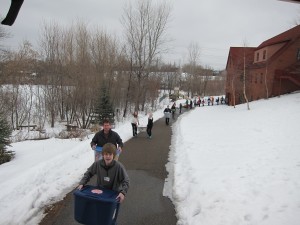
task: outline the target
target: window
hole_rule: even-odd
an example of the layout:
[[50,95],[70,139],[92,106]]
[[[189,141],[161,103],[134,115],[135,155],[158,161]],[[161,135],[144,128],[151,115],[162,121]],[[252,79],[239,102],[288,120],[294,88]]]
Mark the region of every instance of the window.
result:
[[261,73],[260,82],[262,85],[263,77],[263,73]]
[[240,76],[240,81],[243,82],[244,78],[243,73],[241,73]]
[[297,60],[300,61],[300,49],[298,49],[297,56]]
[[256,57],[256,61],[259,61],[259,52],[257,52]]
[[263,60],[267,59],[266,58],[266,50],[264,50],[263,53]]

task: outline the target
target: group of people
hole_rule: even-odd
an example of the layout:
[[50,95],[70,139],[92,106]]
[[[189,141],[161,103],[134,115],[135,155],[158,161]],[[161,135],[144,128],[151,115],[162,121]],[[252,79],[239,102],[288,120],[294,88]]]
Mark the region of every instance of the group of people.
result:
[[[132,127],[133,137],[136,137],[137,135],[137,129],[140,124],[139,121],[138,117],[138,113],[134,111],[131,123]],[[148,137],[150,140],[152,137],[153,119],[153,114],[150,112],[148,115],[148,120],[146,130]]]
[[[171,115],[172,115],[172,119],[175,119],[176,105],[176,103],[174,102],[171,107],[170,109],[169,105],[164,109],[165,121],[166,125],[169,125]],[[182,104],[180,103],[179,107],[180,111],[179,113],[181,113],[182,108]]]
[[[102,123],[103,129],[96,133],[92,139],[90,145],[94,153],[94,162],[87,170],[84,174],[78,185],[77,189],[81,190],[89,181],[95,174],[97,177],[97,186],[112,190],[118,192],[117,199],[120,203],[124,201],[126,195],[129,188],[130,182],[129,177],[125,168],[123,164],[118,161],[119,156],[123,150],[123,142],[119,134],[111,129],[111,124],[109,119],[105,119]],[[137,128],[139,124],[138,113],[134,111],[131,123],[132,127],[133,136],[136,137],[137,135]],[[152,136],[153,118],[153,114],[149,112],[147,127],[147,133],[149,138],[153,137]],[[96,188],[92,192],[101,194],[102,190]]]
[[217,105],[221,104],[225,104],[226,102],[225,103],[225,99],[222,95],[221,97],[217,96],[216,98],[213,96],[211,96],[207,98],[207,100],[204,99],[206,98],[202,98],[202,100],[199,96],[198,100],[194,99],[194,104],[195,106],[199,106],[200,108],[201,104],[203,107],[206,103],[209,107],[210,105],[213,106],[215,102]]
[[[84,174],[78,185],[77,189],[81,190],[89,181],[95,174],[97,177],[97,186],[116,191],[118,194],[116,198],[121,204],[124,200],[126,195],[129,188],[130,182],[129,177],[125,168],[123,164],[117,160],[122,151],[123,145],[122,139],[120,138],[119,134],[111,129],[111,124],[108,119],[104,119],[103,124],[103,129],[95,134],[90,144],[95,153],[95,159],[94,163],[90,166]],[[102,190],[96,188],[92,191],[95,193],[101,194]]]

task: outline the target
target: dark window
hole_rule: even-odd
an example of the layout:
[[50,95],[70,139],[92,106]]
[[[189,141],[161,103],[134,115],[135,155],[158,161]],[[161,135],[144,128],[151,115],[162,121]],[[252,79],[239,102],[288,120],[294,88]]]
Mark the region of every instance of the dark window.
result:
[[298,49],[297,56],[297,60],[300,60],[300,49]]
[[261,84],[263,80],[263,73],[261,73],[260,82]]
[[259,61],[259,52],[257,52],[256,57],[256,61]]
[[264,50],[263,53],[263,60],[267,59],[266,58],[266,50]]

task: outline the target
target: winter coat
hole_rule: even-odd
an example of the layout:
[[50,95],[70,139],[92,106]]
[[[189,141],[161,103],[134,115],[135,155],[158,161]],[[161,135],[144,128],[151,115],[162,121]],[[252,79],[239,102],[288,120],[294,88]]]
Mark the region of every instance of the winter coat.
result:
[[122,163],[119,162],[114,160],[112,161],[111,165],[107,166],[106,167],[104,159],[102,159],[93,163],[87,170],[84,175],[79,184],[83,185],[87,184],[90,179],[91,178],[95,175],[97,175],[97,186],[106,188],[121,193],[126,194],[129,188],[130,180],[129,182],[129,177]]
[[171,109],[169,108],[165,108],[164,113],[171,113]]
[[148,118],[148,121],[147,128],[152,128],[153,126],[153,118]]
[[134,124],[138,125],[139,123],[138,117],[137,116],[133,116],[131,122],[133,124]]
[[165,116],[165,118],[170,118],[171,110],[170,108],[165,108],[164,112]]
[[118,147],[117,145],[119,145],[119,147],[123,147],[123,143],[122,140],[117,132],[110,130],[108,136],[106,137],[104,133],[104,130],[100,130],[102,131],[97,132],[93,138],[91,143],[91,146],[96,145],[102,147],[103,147],[103,145],[107,143],[111,143]]

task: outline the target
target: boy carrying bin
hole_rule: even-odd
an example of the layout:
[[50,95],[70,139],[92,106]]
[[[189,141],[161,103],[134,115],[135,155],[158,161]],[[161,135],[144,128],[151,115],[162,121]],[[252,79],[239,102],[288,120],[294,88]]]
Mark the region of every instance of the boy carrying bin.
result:
[[[95,175],[97,176],[97,186],[99,186],[115,191],[119,193],[116,199],[118,199],[120,203],[122,203],[129,188],[130,180],[129,182],[129,177],[122,163],[118,162],[114,158],[116,154],[116,146],[111,143],[106,143],[103,147],[102,151],[102,155],[103,159],[95,162],[88,168],[83,177],[79,183],[77,189],[81,190],[86,183]],[[96,189],[92,191],[95,193],[101,194],[102,190]]]

